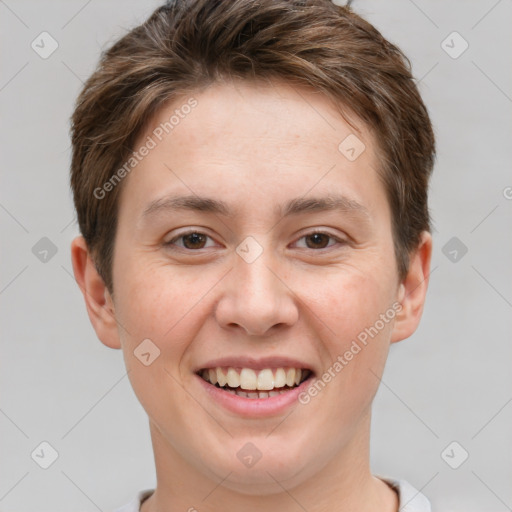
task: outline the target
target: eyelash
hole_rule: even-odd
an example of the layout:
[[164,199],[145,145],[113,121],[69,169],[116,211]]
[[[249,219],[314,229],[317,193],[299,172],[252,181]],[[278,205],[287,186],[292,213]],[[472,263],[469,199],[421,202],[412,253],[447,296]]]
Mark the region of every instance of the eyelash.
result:
[[[164,246],[175,250],[174,246],[174,242],[192,234],[197,234],[206,236],[208,238],[213,239],[209,235],[197,230],[191,230],[181,234],[169,241],[164,243]],[[348,244],[348,240],[341,239],[327,232],[320,230],[315,230],[305,234],[301,236],[298,240],[312,236],[316,234],[320,234],[327,235],[330,239],[334,240],[343,246]],[[203,249],[189,249],[182,247],[177,246],[177,250],[182,250],[188,252],[198,252]],[[319,249],[311,249],[306,247],[305,249],[317,252],[319,251],[326,250],[332,248],[335,244]]]

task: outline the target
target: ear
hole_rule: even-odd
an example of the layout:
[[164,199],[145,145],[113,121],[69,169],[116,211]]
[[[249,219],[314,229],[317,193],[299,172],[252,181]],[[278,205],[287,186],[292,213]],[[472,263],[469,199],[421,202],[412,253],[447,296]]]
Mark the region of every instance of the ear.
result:
[[121,348],[118,332],[113,301],[109,292],[103,280],[97,271],[84,238],[81,235],[72,241],[71,248],[72,262],[75,279],[84,297],[88,314],[92,325],[95,330],[98,337],[106,346],[117,349]]
[[400,285],[398,300],[402,304],[402,309],[397,313],[391,339],[391,343],[398,342],[411,336],[418,327],[423,311],[429,280],[432,246],[432,237],[429,232],[423,231],[417,248],[410,256],[409,269],[407,275]]

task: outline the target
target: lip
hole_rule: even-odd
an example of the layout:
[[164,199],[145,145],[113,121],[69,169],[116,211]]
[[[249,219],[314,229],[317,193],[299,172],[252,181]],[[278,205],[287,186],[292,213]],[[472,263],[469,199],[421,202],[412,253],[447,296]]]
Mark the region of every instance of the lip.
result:
[[314,376],[313,372],[312,374],[298,386],[285,393],[273,397],[252,399],[239,396],[235,394],[229,393],[204,380],[200,375],[194,373],[194,376],[203,390],[207,393],[207,397],[211,399],[225,409],[240,416],[247,418],[258,418],[274,416],[281,414],[295,403],[298,403],[298,397],[310,384]]
[[249,368],[256,370],[283,368],[293,368],[310,370],[313,374],[315,373],[311,366],[304,362],[284,356],[274,356],[257,359],[245,356],[239,357],[226,357],[213,360],[206,362],[202,365],[194,370],[196,374],[204,369],[213,369],[219,367],[225,368],[230,367],[237,369],[245,368]]

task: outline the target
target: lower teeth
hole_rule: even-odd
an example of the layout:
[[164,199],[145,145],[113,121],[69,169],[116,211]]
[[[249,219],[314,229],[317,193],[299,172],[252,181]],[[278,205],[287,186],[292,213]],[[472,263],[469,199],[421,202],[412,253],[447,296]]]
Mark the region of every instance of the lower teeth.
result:
[[280,395],[289,391],[294,388],[287,388],[279,390],[263,391],[243,391],[239,389],[235,389],[227,387],[222,387],[223,390],[241,397],[252,399],[259,399],[272,397]]

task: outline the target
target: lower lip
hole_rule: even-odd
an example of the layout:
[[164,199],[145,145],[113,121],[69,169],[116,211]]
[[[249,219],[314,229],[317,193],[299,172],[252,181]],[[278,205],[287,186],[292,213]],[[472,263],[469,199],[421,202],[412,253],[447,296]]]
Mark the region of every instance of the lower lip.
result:
[[272,397],[255,399],[242,397],[225,391],[218,387],[209,383],[197,374],[194,374],[202,387],[213,400],[228,410],[242,416],[249,417],[260,417],[276,415],[283,412],[293,404],[298,402],[298,397],[303,390],[308,386],[313,378],[312,374],[298,386],[285,393]]

